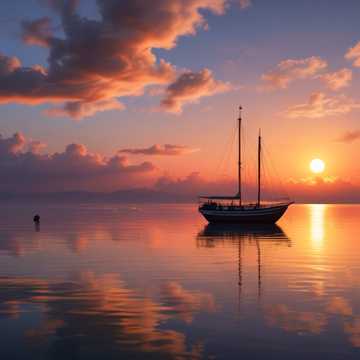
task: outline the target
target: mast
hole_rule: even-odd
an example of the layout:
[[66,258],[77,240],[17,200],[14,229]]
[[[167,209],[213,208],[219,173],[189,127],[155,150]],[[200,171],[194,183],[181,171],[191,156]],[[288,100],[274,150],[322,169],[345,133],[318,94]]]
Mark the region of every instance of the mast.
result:
[[257,206],[260,207],[261,195],[261,129],[259,129],[258,144],[258,191],[257,202]]
[[242,112],[242,108],[240,105],[239,110],[239,114],[238,123],[239,121],[238,128],[238,135],[239,139],[238,144],[238,190],[239,204],[241,207],[242,203],[242,196],[241,181],[242,183],[241,174],[241,130]]

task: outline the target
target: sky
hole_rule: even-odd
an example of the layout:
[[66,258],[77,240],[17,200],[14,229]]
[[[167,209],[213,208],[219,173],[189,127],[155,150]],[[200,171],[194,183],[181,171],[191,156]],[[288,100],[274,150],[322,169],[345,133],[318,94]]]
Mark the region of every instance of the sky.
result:
[[[255,153],[258,129],[261,128],[269,170],[266,184],[278,189],[280,182],[285,192],[295,199],[310,201],[360,201],[360,165],[356,158],[360,148],[359,112],[360,28],[358,21],[359,1],[311,0],[158,0],[150,2],[143,0],[3,0],[0,4],[0,158],[0,192],[53,191],[85,190],[100,191],[147,187],[174,192],[213,192],[234,193],[236,189],[236,141],[234,137],[239,104],[243,107],[244,178],[250,187],[254,185]],[[326,165],[324,173],[315,174],[310,171],[309,164],[313,158],[321,158]]]

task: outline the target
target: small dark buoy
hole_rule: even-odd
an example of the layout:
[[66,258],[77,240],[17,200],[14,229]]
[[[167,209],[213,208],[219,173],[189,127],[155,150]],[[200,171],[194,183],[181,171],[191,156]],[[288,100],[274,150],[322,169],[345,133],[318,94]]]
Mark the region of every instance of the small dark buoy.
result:
[[39,224],[40,222],[40,215],[36,214],[33,219],[34,223],[35,223]]

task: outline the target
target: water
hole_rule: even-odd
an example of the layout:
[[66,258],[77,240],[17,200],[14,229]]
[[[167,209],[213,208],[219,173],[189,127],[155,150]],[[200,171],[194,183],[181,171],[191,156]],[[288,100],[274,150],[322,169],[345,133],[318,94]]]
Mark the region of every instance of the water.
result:
[[[275,227],[257,229],[249,228],[207,227],[193,205],[63,205],[49,204],[36,207],[30,204],[2,205],[0,212],[0,351],[2,359],[237,359],[290,359],[324,358],[329,359],[358,359],[360,354],[360,205],[293,205]],[[41,228],[36,230],[31,218],[38,210],[41,215]]]

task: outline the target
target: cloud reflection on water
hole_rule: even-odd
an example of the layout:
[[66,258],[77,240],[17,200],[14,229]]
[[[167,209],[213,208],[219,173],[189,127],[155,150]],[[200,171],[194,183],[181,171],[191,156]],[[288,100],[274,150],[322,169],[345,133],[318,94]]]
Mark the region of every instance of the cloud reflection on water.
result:
[[36,279],[8,278],[0,278],[0,303],[5,305],[1,308],[1,316],[20,317],[26,311],[22,305],[29,304],[39,306],[44,315],[43,320],[35,327],[27,328],[26,336],[32,347],[50,342],[48,346],[57,352],[61,349],[61,354],[72,357],[77,353],[99,355],[105,351],[109,354],[123,354],[137,356],[141,353],[151,354],[163,357],[171,356],[188,357],[194,359],[202,357],[202,340],[194,341],[189,344],[185,333],[167,328],[167,322],[175,317],[187,323],[191,322],[195,315],[201,312],[215,311],[215,302],[211,295],[203,292],[186,290],[176,282],[165,284],[162,290],[163,302],[159,302],[128,287],[115,275],[97,276],[90,272],[80,274],[67,282],[49,282]]

